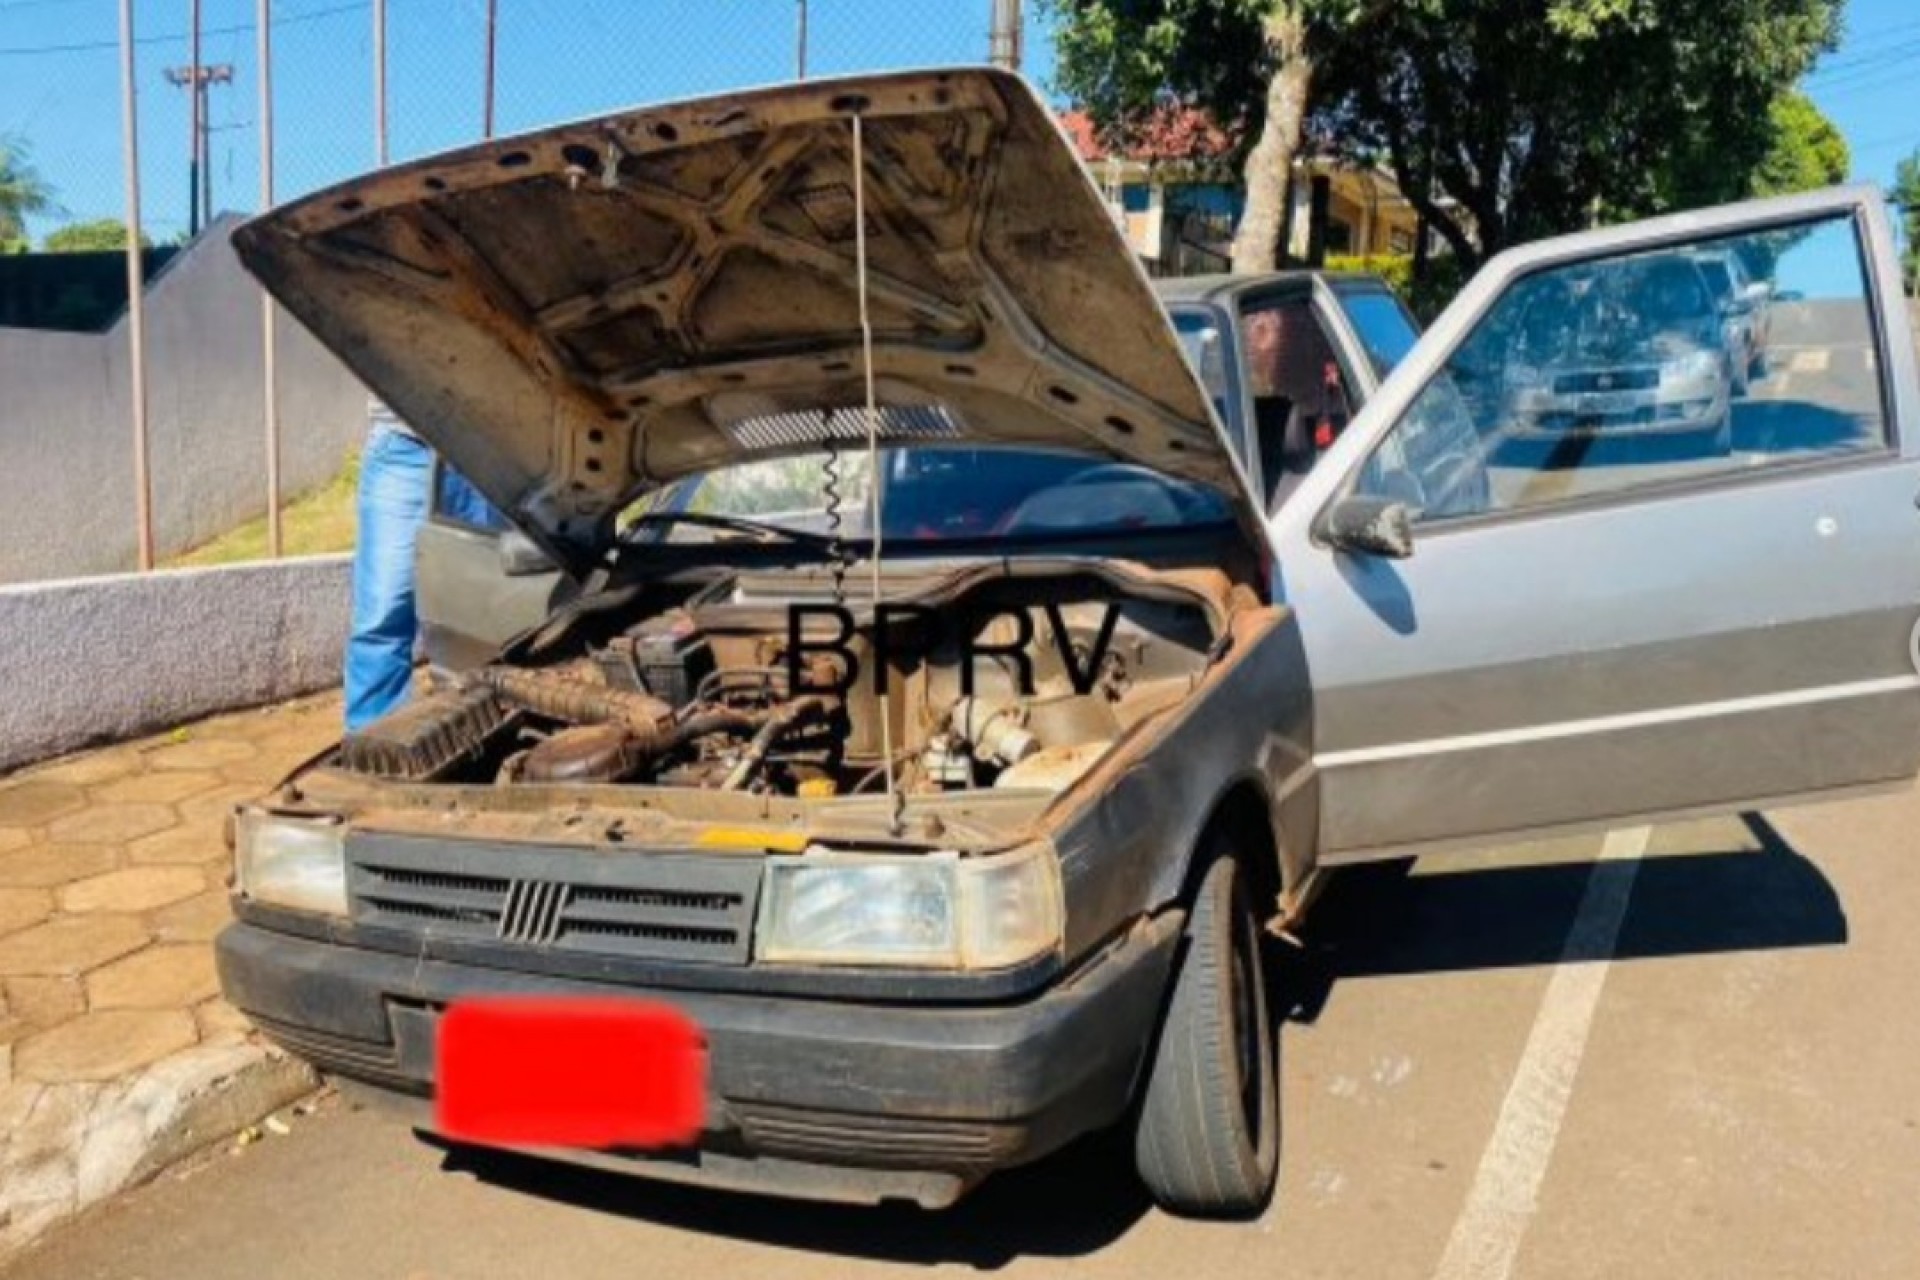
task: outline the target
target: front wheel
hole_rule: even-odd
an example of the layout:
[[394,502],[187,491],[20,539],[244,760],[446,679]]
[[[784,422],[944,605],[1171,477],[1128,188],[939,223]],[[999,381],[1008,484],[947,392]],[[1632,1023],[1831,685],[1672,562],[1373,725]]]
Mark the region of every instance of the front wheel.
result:
[[1233,857],[1223,855],[1209,868],[1196,896],[1185,937],[1185,947],[1145,1090],[1135,1138],[1135,1166],[1157,1203],[1172,1212],[1206,1217],[1248,1217],[1259,1213],[1270,1200],[1277,1170],[1280,1138],[1277,1044],[1270,1018],[1259,924],[1248,900],[1244,876]]

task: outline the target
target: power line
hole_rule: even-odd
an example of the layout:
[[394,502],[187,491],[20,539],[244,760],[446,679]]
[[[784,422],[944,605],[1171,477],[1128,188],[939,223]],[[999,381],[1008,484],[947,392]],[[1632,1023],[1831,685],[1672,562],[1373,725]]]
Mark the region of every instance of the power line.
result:
[[1842,99],[1864,92],[1875,92],[1901,85],[1911,77],[1916,66],[1920,66],[1920,54],[1907,62],[1882,68],[1874,77],[1833,85],[1823,84],[1808,86],[1808,92],[1818,99]]
[[1870,61],[1863,61],[1841,69],[1816,71],[1807,77],[1809,83],[1824,87],[1837,85],[1875,77],[1920,57],[1920,38],[1884,49]]
[[[0,47],[0,57],[8,57],[95,52],[119,49],[119,41],[96,41],[76,44],[18,47]],[[273,26],[278,28],[367,10],[370,6],[369,0],[360,0],[356,3],[342,4],[274,19]],[[190,33],[181,32],[172,34],[136,37],[134,44],[142,47],[156,45],[184,43],[190,39]],[[252,22],[227,27],[203,29],[203,38],[253,33],[256,28]]]

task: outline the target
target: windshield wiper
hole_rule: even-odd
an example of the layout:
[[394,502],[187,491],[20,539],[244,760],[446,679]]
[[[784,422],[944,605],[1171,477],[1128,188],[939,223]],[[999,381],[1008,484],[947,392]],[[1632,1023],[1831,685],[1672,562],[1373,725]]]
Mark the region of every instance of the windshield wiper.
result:
[[837,541],[829,536],[736,517],[685,511],[660,511],[641,514],[633,519],[621,536],[621,543],[627,543],[635,530],[644,527],[665,527],[676,523],[753,535],[763,541],[779,540],[828,552]]

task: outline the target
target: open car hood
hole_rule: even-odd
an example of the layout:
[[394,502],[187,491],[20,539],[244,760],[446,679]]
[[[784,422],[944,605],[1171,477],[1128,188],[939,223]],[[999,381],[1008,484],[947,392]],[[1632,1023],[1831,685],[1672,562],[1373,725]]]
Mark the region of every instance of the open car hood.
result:
[[1065,448],[1199,481],[1228,495],[1251,531],[1259,520],[1238,466],[1144,274],[1046,104],[1022,78],[981,67],[809,82],[618,114],[496,141],[378,172],[282,207],[243,226],[234,237],[241,258],[272,294],[499,507],[578,574],[599,554],[618,509],[644,491],[713,467],[816,448],[825,435],[866,439],[857,281],[853,119],[862,119],[871,324],[883,444],[975,443]]

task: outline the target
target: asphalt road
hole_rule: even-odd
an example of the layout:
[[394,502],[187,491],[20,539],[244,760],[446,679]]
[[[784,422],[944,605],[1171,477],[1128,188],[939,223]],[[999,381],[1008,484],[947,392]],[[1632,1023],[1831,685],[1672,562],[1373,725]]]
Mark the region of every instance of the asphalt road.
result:
[[870,1276],[941,1268],[1039,1276],[1514,1277],[1912,1277],[1920,1271],[1920,1029],[1911,987],[1920,968],[1920,881],[1914,863],[1920,792],[1737,820],[1721,820],[1349,873],[1332,889],[1297,977],[1299,1007],[1284,1031],[1286,1133],[1280,1194],[1264,1219],[1240,1226],[1176,1221],[1151,1209],[1129,1177],[1124,1146],[1100,1140],[991,1182],[948,1214],[832,1208],[693,1191],[507,1159],[449,1156],[381,1117],[333,1102],[280,1136],[202,1160],[79,1220],[7,1269],[7,1280],[367,1277]]

